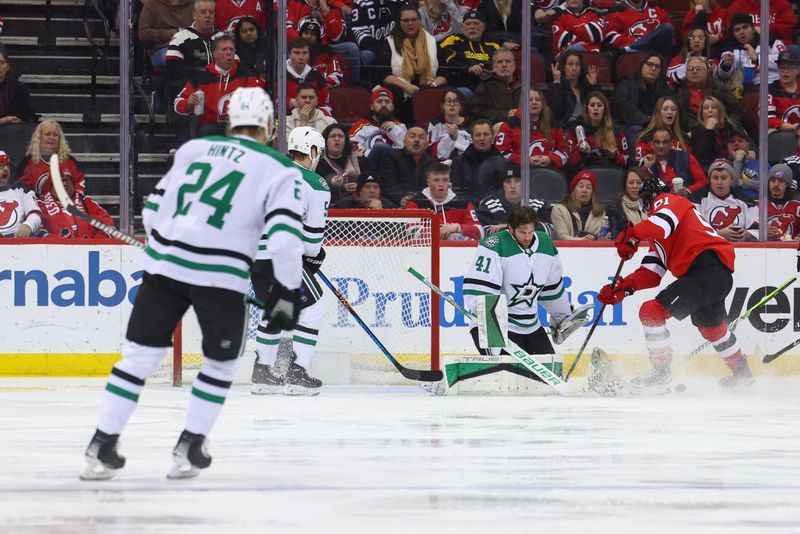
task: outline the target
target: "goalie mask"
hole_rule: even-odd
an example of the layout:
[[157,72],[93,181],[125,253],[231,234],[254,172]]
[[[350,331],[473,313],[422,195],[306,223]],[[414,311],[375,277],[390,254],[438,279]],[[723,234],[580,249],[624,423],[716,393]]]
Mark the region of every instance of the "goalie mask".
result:
[[264,90],[258,87],[243,87],[235,90],[231,96],[227,109],[229,125],[232,128],[244,126],[263,128],[268,140],[272,137],[274,126],[274,107],[270,97]]
[[[309,157],[311,164],[309,170],[315,171],[319,160],[321,158],[323,150],[325,146],[325,141],[321,134],[313,128],[309,127],[298,127],[292,130],[287,141],[287,150],[297,152]],[[316,150],[311,150],[316,147]]]
[[661,194],[669,192],[669,187],[664,181],[657,177],[650,177],[642,183],[639,193],[639,200],[640,208],[645,212],[649,212],[656,197]]

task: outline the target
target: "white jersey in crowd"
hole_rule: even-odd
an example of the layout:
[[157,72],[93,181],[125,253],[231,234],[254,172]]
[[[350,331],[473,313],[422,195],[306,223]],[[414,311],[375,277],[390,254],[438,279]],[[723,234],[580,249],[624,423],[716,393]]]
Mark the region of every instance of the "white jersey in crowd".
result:
[[711,225],[716,231],[732,226],[737,226],[749,231],[757,237],[758,208],[750,203],[731,194],[724,198],[717,197],[710,191],[697,202],[697,198],[691,197],[700,213]]
[[23,223],[30,227],[33,235],[40,229],[42,222],[42,215],[32,190],[22,187],[12,187],[0,192],[0,238],[13,238]]
[[562,267],[557,250],[550,238],[543,232],[537,231],[530,249],[523,249],[508,230],[502,230],[482,240],[477,249],[472,263],[465,276],[463,285],[466,305],[469,310],[476,313],[478,299],[485,295],[503,294],[507,301],[508,309],[509,331],[521,334],[530,334],[542,327],[537,314],[539,300],[550,315],[559,320],[572,311],[562,280]]
[[[301,212],[303,249],[303,256],[314,257],[318,255],[322,246],[329,205],[331,197],[330,190],[324,178],[314,172],[297,165],[293,164],[302,175],[301,186]],[[273,248],[272,239],[267,237],[268,232],[266,228],[259,243],[256,259],[261,260],[273,259],[271,252]]]
[[177,151],[172,167],[156,186],[146,203],[143,215],[148,241],[143,267],[148,273],[161,275],[193,285],[224,288],[246,294],[249,288],[250,271],[262,233],[268,235],[273,249],[282,252],[273,259],[275,277],[285,288],[294,289],[300,287],[302,266],[301,173],[288,158],[248,137],[213,136],[189,141]]

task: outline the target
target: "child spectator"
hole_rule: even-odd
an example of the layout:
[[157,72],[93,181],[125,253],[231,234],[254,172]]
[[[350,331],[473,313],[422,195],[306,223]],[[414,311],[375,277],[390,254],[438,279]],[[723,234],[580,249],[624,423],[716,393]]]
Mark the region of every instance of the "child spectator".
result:
[[439,161],[451,160],[466,150],[471,141],[471,136],[466,127],[467,119],[463,113],[463,100],[461,94],[455,89],[449,88],[442,94],[441,103],[442,114],[431,119],[428,125],[428,142],[433,153]]

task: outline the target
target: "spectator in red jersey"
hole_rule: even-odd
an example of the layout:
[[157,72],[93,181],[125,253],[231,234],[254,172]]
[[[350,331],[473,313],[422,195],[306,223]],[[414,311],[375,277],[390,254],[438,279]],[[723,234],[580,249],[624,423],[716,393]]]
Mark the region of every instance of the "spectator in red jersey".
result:
[[548,87],[546,96],[551,113],[551,118],[554,125],[565,129],[575,123],[581,117],[588,94],[592,92],[600,91],[597,81],[598,71],[595,65],[587,67],[581,54],[572,50],[568,50],[561,54],[557,62],[552,67],[553,83]]
[[256,20],[259,28],[266,31],[266,17],[261,0],[216,0],[215,4],[214,25],[222,31],[230,34],[241,19],[248,17]]
[[800,235],[800,202],[793,199],[793,173],[788,165],[780,163],[773,166],[770,170],[768,188],[769,192],[768,221],[768,240],[797,240]]
[[619,33],[607,30],[605,20],[597,11],[589,7],[584,0],[566,0],[563,4],[555,8],[555,14],[551,21],[552,33],[552,43],[551,48],[552,54],[556,57],[564,51],[569,49],[581,52],[599,52],[603,48],[609,46],[619,48],[623,39]]
[[340,56],[331,47],[324,44],[320,38],[321,25],[314,19],[305,19],[301,24],[301,37],[309,43],[310,57],[310,64],[315,71],[322,75],[329,87],[337,87],[342,85],[345,79],[343,63]]
[[678,85],[676,97],[681,114],[687,123],[685,128],[690,131],[698,124],[697,114],[704,96],[714,96],[723,103],[730,119],[737,124],[741,123],[741,110],[738,99],[734,95],[727,87],[711,79],[709,65],[706,58],[692,56],[687,59],[686,66],[686,79]]
[[602,92],[597,91],[589,94],[585,104],[583,114],[579,122],[565,131],[565,143],[564,148],[568,154],[569,160],[564,169],[568,176],[572,176],[579,170],[591,165],[602,166],[625,166],[628,155],[627,144],[623,134],[616,134],[614,128],[608,101]]
[[689,7],[684,17],[681,35],[684,39],[687,38],[691,30],[695,28],[704,29],[708,37],[708,44],[713,47],[725,39],[727,32],[727,21],[729,17],[729,12],[723,7],[719,5],[716,0],[689,0]]
[[226,34],[213,40],[213,63],[209,64],[204,72],[193,75],[176,98],[174,104],[175,113],[185,116],[194,113],[195,107],[201,104],[198,92],[202,91],[204,98],[197,130],[197,136],[219,135],[224,134],[227,121],[227,101],[234,90],[240,87],[252,87],[261,86],[262,82],[246,67],[235,61],[235,50],[234,39]]
[[672,90],[668,87],[664,76],[663,59],[657,54],[650,54],[643,59],[635,73],[631,78],[620,81],[615,89],[612,111],[617,120],[625,126],[625,135],[630,147],[632,146],[639,134],[652,118],[656,105],[661,97],[672,94]]
[[689,198],[696,206],[701,215],[708,221],[718,234],[729,241],[737,242],[757,240],[758,214],[757,208],[747,200],[734,193],[733,186],[734,181],[733,169],[728,161],[723,159],[713,161],[709,168],[709,183],[691,194]]
[[440,227],[440,238],[448,240],[479,239],[483,238],[483,229],[475,213],[475,209],[472,203],[464,199],[459,198],[450,188],[450,167],[441,163],[436,163],[428,168],[426,172],[426,179],[427,187],[410,199],[404,207],[408,209],[430,209],[436,214]]
[[695,28],[690,31],[680,52],[672,58],[667,69],[667,78],[671,85],[676,86],[685,79],[686,71],[686,61],[688,57],[697,57],[710,58],[710,46],[708,37],[705,31],[701,28]]
[[377,85],[373,90],[371,96],[371,102],[372,116],[368,119],[360,119],[352,125],[349,134],[354,152],[360,156],[368,156],[375,148],[379,151],[383,148],[388,149],[402,147],[407,129],[405,125],[394,118],[394,95],[389,89]]
[[723,104],[714,97],[709,96],[704,98],[701,104],[701,108],[698,112],[698,125],[691,131],[691,151],[703,168],[707,168],[713,160],[728,157],[728,142],[733,133],[738,131],[740,127],[729,120]]
[[142,10],[139,17],[138,38],[148,49],[148,56],[153,67],[162,68],[166,67],[166,56],[169,43],[179,29],[190,25],[192,21],[193,4],[192,0],[144,0]]
[[12,162],[10,158],[4,151],[0,150],[0,238],[27,238],[36,236],[42,222],[42,215],[33,192],[29,188],[18,182],[9,187],[11,176]]
[[571,179],[568,193],[561,202],[553,205],[551,216],[555,231],[555,238],[563,240],[596,240],[601,227],[605,211],[596,194],[597,184],[597,176],[589,170],[583,170]]
[[[109,237],[103,232],[92,227],[85,219],[71,215],[59,202],[54,192],[50,191],[44,195],[39,202],[44,218],[44,226],[51,235],[65,239],[104,239]],[[62,181],[66,192],[78,209],[105,224],[114,227],[114,222],[110,215],[100,206],[82,192],[75,189],[72,177],[63,174]]]
[[[769,28],[769,34],[774,37],[782,40],[787,43],[792,42],[793,36],[797,23],[797,18],[788,0],[769,0],[769,11],[770,15]],[[736,13],[741,12],[749,14],[752,18],[755,29],[759,33],[761,32],[760,5],[760,0],[735,0],[728,8],[728,13]]]
[[778,57],[777,62],[779,79],[769,85],[768,124],[770,132],[777,130],[797,132],[800,138],[800,90],[798,90],[798,76],[800,76],[800,48],[796,45],[789,45],[786,50]]
[[689,140],[681,128],[680,112],[675,98],[671,96],[665,96],[660,98],[656,103],[651,120],[638,136],[636,142],[633,157],[634,162],[640,164],[645,155],[653,153],[653,148],[651,142],[652,136],[655,130],[661,128],[665,128],[669,130],[673,141],[672,150],[690,150]]
[[28,88],[22,83],[17,80],[10,63],[8,55],[4,49],[0,49],[0,125],[5,124],[25,122],[32,122],[36,120],[36,116],[30,104],[30,96]]
[[471,140],[470,132],[466,129],[467,118],[463,114],[463,99],[460,92],[453,88],[449,88],[442,94],[441,103],[442,115],[432,118],[428,125],[428,142],[434,155],[440,161],[451,160],[465,151],[469,147]]
[[16,168],[14,178],[34,191],[39,198],[51,191],[50,169],[49,164],[50,157],[54,154],[58,155],[60,173],[65,177],[70,177],[73,181],[74,189],[81,193],[85,190],[85,174],[79,170],[76,160],[72,157],[70,148],[59,123],[50,119],[40,122],[34,131],[26,151],[26,156]]
[[301,38],[296,38],[288,43],[288,57],[286,61],[287,77],[286,86],[287,112],[296,106],[295,98],[299,84],[311,83],[317,86],[319,109],[327,115],[331,115],[328,84],[320,73],[312,68],[310,64],[310,47],[308,42]]
[[357,155],[354,151],[345,127],[340,124],[332,124],[323,130],[322,135],[326,142],[323,156],[320,160],[315,172],[327,180],[331,193],[331,206],[342,207],[339,202],[355,194],[358,179],[364,172],[368,173],[371,169],[369,162],[365,157]]
[[674,30],[667,12],[659,6],[650,4],[647,0],[622,0],[612,5],[606,17],[607,31],[619,34],[620,38],[614,41],[615,48],[622,48],[626,51],[642,51],[655,52],[671,50],[673,46]]
[[495,139],[495,146],[503,156],[518,165],[522,162],[523,154],[527,154],[530,166],[541,167],[560,168],[567,162],[568,156],[561,148],[563,137],[562,129],[551,127],[550,111],[544,98],[544,93],[540,89],[534,88],[529,91],[530,125],[530,141],[526,149],[523,145],[521,138],[521,122],[520,118],[521,108],[517,109],[515,114],[502,124]]
[[708,181],[706,176],[697,159],[687,151],[672,150],[672,139],[670,130],[666,128],[658,128],[653,132],[652,144],[654,152],[643,157],[643,165],[649,172],[651,176],[659,178],[666,183],[671,185],[674,178],[683,178],[683,188],[672,192],[684,196],[707,185]]
[[272,46],[273,48],[272,39],[266,39],[264,31],[257,25],[257,21],[251,17],[243,17],[237,21],[234,30],[235,48],[236,54],[239,58],[240,63],[264,80],[266,79],[266,74],[268,59],[273,57]]

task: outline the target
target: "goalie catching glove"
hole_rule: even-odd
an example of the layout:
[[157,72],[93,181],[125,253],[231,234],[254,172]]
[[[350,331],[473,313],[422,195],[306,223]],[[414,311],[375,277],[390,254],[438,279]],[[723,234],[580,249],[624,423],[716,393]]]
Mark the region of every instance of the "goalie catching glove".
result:
[[555,317],[551,317],[551,322],[550,331],[553,343],[558,344],[562,343],[575,331],[584,325],[588,321],[589,311],[594,308],[594,303],[586,304],[575,309],[569,314],[559,319]]
[[294,330],[301,310],[301,292],[299,289],[295,290],[290,290],[279,283],[275,282],[267,296],[264,309],[264,317],[268,321],[270,328],[285,330]]

